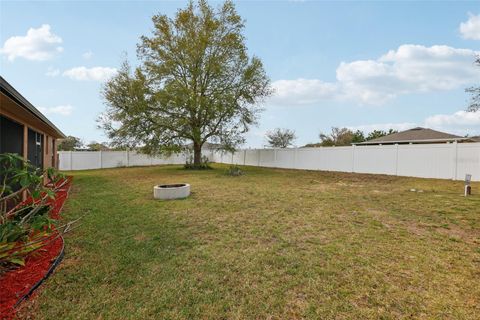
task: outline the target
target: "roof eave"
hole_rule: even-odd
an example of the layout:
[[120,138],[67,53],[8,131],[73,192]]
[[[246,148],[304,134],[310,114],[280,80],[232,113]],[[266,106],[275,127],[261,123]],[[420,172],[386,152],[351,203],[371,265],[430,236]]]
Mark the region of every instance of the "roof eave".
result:
[[367,141],[359,143],[351,144],[354,145],[370,145],[389,144],[410,143],[415,143],[436,142],[452,142],[456,141],[473,140],[470,138],[465,138],[461,137],[459,138],[454,138],[436,139],[432,139],[412,140],[408,140],[388,141]]
[[49,126],[58,134],[58,138],[66,138],[66,135],[59,129],[49,120],[37,109],[25,98],[12,86],[2,77],[0,75],[0,87],[7,95],[21,106],[31,113],[36,117]]

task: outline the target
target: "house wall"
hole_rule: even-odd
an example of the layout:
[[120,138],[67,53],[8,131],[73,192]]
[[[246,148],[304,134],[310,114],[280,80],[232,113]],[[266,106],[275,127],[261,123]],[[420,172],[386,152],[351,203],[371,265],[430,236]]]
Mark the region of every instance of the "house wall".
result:
[[42,122],[34,117],[13,101],[3,94],[0,94],[2,108],[0,110],[0,114],[10,120],[22,125],[24,129],[23,153],[23,157],[27,160],[28,152],[28,128],[43,135],[43,168],[52,167],[57,167],[58,162],[57,149],[58,143],[53,143],[56,139],[52,134],[52,130],[49,128]]

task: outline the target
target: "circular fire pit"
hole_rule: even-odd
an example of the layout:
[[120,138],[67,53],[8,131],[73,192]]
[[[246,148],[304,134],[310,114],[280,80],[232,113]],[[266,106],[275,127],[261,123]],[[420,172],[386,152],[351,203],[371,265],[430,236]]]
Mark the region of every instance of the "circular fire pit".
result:
[[166,184],[164,185],[160,185],[154,186],[154,198],[162,200],[179,199],[188,197],[190,194],[190,184]]

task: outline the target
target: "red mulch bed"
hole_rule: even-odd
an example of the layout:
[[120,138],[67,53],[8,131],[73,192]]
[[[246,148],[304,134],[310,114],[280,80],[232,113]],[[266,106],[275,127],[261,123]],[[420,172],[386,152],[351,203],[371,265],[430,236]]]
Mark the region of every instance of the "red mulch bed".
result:
[[[25,266],[20,267],[6,273],[0,279],[0,313],[1,319],[13,319],[15,316],[15,307],[18,301],[30,292],[33,287],[46,276],[55,261],[62,251],[63,247],[63,238],[53,235],[52,240],[45,246],[28,256],[25,262]],[[60,213],[67,198],[73,177],[68,177],[67,182],[56,194],[54,199],[49,200],[49,204],[52,206],[50,217],[57,220],[61,219]]]

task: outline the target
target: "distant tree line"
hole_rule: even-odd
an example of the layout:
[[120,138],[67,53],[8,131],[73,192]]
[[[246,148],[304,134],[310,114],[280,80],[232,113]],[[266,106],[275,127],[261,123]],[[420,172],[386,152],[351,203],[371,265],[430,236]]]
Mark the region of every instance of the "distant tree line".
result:
[[[307,144],[304,147],[348,146],[355,143],[359,143],[375,139],[398,132],[397,130],[391,129],[387,131],[381,130],[374,130],[366,134],[359,130],[354,131],[350,129],[346,128],[332,127],[331,132],[329,133],[319,133],[320,142]],[[295,131],[287,129],[277,128],[267,132],[266,135],[267,143],[269,147],[278,148],[286,148],[293,145],[293,144],[296,139]]]
[[303,147],[340,146],[348,146],[355,143],[359,143],[375,139],[398,132],[397,130],[391,129],[387,131],[381,130],[374,130],[366,134],[359,130],[354,131],[350,129],[346,128],[332,127],[331,132],[326,134],[327,133],[319,133],[320,142],[307,144]]
[[61,141],[58,146],[58,150],[61,151],[72,151],[83,148],[83,142],[80,138],[72,136],[67,136],[65,139],[61,140]]
[[74,151],[78,150],[91,151],[106,151],[110,150],[112,151],[125,150],[117,147],[111,147],[109,143],[105,142],[101,143],[100,142],[92,141],[89,143],[85,144],[82,139],[74,136],[68,136],[60,142],[58,146],[58,151]]
[[332,127],[331,132],[327,134],[325,133],[319,133],[320,142],[308,144],[304,146],[307,147],[334,146],[348,146],[352,144],[359,143],[375,139],[398,132],[397,130],[391,129],[387,131],[381,130],[374,130],[366,134],[359,130],[354,131],[350,129],[346,128]]

